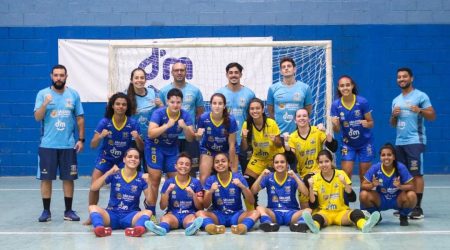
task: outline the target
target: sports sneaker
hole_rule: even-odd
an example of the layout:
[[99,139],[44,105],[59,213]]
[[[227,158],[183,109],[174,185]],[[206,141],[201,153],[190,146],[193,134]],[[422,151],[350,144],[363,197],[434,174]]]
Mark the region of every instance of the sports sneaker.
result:
[[75,213],[76,212],[72,210],[68,210],[64,212],[64,220],[71,221],[80,221],[80,217]]
[[225,226],[223,225],[208,224],[205,228],[205,230],[208,234],[213,235],[220,234],[224,234],[226,230]]
[[187,236],[191,236],[196,234],[199,230],[203,223],[203,218],[201,217],[197,217],[190,226],[185,229],[185,235]]
[[234,234],[243,235],[241,234],[246,234],[247,232],[247,226],[243,224],[239,224],[237,225],[232,225],[231,228],[231,232]]
[[166,229],[157,225],[151,221],[146,221],[145,223],[145,227],[150,231],[160,236],[165,236],[167,233]]
[[422,219],[424,218],[423,209],[420,207],[415,207],[412,211],[410,215],[410,218],[413,219]]
[[289,226],[291,232],[297,232],[306,233],[308,229],[308,225],[305,223],[291,223]]
[[400,226],[408,226],[409,224],[408,220],[408,216],[402,215],[400,217]]
[[360,210],[362,211],[364,215],[366,220],[369,219],[370,215],[371,215],[369,211],[365,210]]
[[304,220],[311,232],[316,234],[319,233],[320,229],[315,223],[312,217],[311,213],[307,212],[303,212],[302,216]]
[[259,228],[265,232],[275,232],[279,231],[280,225],[276,223],[270,222],[264,222],[259,225]]
[[380,218],[380,213],[378,211],[374,211],[376,212],[373,212],[362,228],[363,229],[361,229],[363,233],[369,233],[375,225],[376,225]]
[[[380,212],[380,216],[376,224],[377,225],[382,221],[382,217]],[[367,220],[367,219],[366,218],[366,220]]]
[[109,227],[99,226],[95,228],[94,227],[94,232],[97,237],[101,237],[110,236],[112,233],[112,229]]
[[399,210],[395,210],[393,213],[393,214],[395,217],[399,217],[400,215],[400,214]]
[[146,231],[145,227],[141,226],[137,226],[133,227],[130,227],[125,229],[125,234],[126,236],[135,237],[141,237]]
[[51,221],[51,212],[48,210],[46,210],[44,209],[41,215],[38,220],[40,222],[46,222]]

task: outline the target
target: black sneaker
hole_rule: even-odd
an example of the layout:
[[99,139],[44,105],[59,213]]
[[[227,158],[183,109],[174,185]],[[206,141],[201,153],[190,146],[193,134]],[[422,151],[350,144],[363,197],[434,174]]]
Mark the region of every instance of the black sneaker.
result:
[[306,233],[309,228],[308,227],[306,223],[293,223],[289,225],[290,231],[293,232],[297,232]]
[[424,217],[423,211],[421,207],[415,207],[412,211],[410,215],[410,219],[423,219]]
[[408,216],[402,215],[400,215],[400,226],[408,226],[409,224],[408,220]]
[[268,222],[264,222],[266,223],[261,223],[259,227],[259,228],[265,232],[275,232],[279,231],[280,225],[276,223]]

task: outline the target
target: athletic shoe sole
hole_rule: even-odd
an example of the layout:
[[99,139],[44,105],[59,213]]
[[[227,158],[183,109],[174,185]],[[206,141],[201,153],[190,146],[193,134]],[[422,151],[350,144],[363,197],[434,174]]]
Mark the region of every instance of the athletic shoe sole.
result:
[[304,212],[302,216],[311,232],[315,234],[319,233],[320,229],[319,228],[315,223],[313,219],[311,214],[307,212]]
[[276,223],[272,223],[266,222],[261,224],[260,224],[259,228],[265,232],[275,232],[279,231],[280,225]]
[[380,218],[380,213],[378,211],[374,211],[376,212],[373,212],[362,228],[362,232],[365,233],[369,233],[375,225],[376,225]]
[[210,224],[206,226],[205,229],[206,232],[211,235],[224,234],[226,230],[225,226],[221,225],[218,225]]
[[201,217],[197,217],[194,221],[189,227],[185,229],[185,235],[187,236],[191,236],[196,234],[202,225],[203,223],[203,218]]
[[165,229],[161,227],[156,225],[151,221],[146,221],[145,223],[145,227],[150,231],[156,234],[157,235],[161,236],[165,236],[167,233]]

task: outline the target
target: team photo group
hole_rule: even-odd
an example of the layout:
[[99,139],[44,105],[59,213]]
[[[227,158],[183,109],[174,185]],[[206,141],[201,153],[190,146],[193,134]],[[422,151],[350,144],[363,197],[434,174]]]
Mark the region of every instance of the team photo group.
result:
[[[224,234],[230,228],[231,233],[241,235],[257,229],[267,232],[278,232],[282,226],[287,226],[291,232],[316,233],[328,226],[353,226],[365,233],[382,224],[381,211],[390,210],[399,218],[399,226],[409,226],[409,219],[424,219],[424,212],[421,205],[424,191],[423,163],[426,141],[424,122],[434,120],[436,115],[428,95],[413,87],[414,74],[410,68],[397,68],[396,80],[400,93],[392,102],[390,120],[376,122],[389,122],[396,131],[396,138],[377,149],[374,144],[372,109],[368,100],[359,95],[356,82],[348,75],[339,76],[336,83],[336,98],[330,105],[328,124],[312,124],[311,113],[315,105],[309,84],[296,80],[297,64],[290,56],[280,59],[280,81],[271,85],[266,96],[258,96],[241,81],[245,69],[237,62],[229,63],[224,70],[228,83],[215,91],[208,101],[210,107],[206,108],[201,90],[186,80],[187,68],[183,61],[175,62],[171,68],[172,81],[159,90],[147,81],[145,69],[137,68],[130,72],[130,82],[128,88],[109,97],[103,119],[100,117],[92,136],[89,147],[99,149],[97,159],[92,159],[93,167],[87,207],[89,215],[82,224],[91,226],[96,237],[110,236],[115,229],[123,229],[126,236],[139,237],[146,233],[163,236],[176,229],[183,229],[186,236],[195,235],[201,230],[211,235]],[[55,65],[49,73],[53,84],[37,93],[34,111],[34,118],[42,124],[42,133],[39,149],[38,177],[40,181],[43,210],[38,222],[51,221],[52,182],[58,176],[62,180],[65,206],[64,219],[70,221],[81,221],[72,208],[75,181],[78,177],[77,155],[86,145],[85,117],[79,94],[65,83],[71,71],[62,65]],[[106,208],[99,206],[100,190],[105,184],[110,186],[109,202]],[[353,190],[351,181],[355,162],[359,163],[359,190]],[[267,194],[267,201],[261,202],[257,194],[264,189]],[[359,209],[350,208],[349,203],[359,201]],[[157,205],[163,212],[159,215],[156,210]],[[335,153],[340,156],[336,162]]]

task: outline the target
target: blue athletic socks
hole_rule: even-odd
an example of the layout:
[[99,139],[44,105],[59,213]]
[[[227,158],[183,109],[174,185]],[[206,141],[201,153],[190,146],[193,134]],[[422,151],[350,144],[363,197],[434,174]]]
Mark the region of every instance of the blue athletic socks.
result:
[[260,222],[261,223],[270,223],[272,222],[272,218],[271,220],[270,216],[264,215],[262,217],[261,215]]
[[144,214],[144,215],[141,216],[137,221],[135,225],[136,226],[140,226],[145,227],[145,221],[151,220],[150,219],[150,217],[149,216]]
[[92,223],[93,227],[95,228],[99,226],[104,226],[103,218],[102,218],[101,214],[96,212],[92,212],[90,215],[90,216]]

